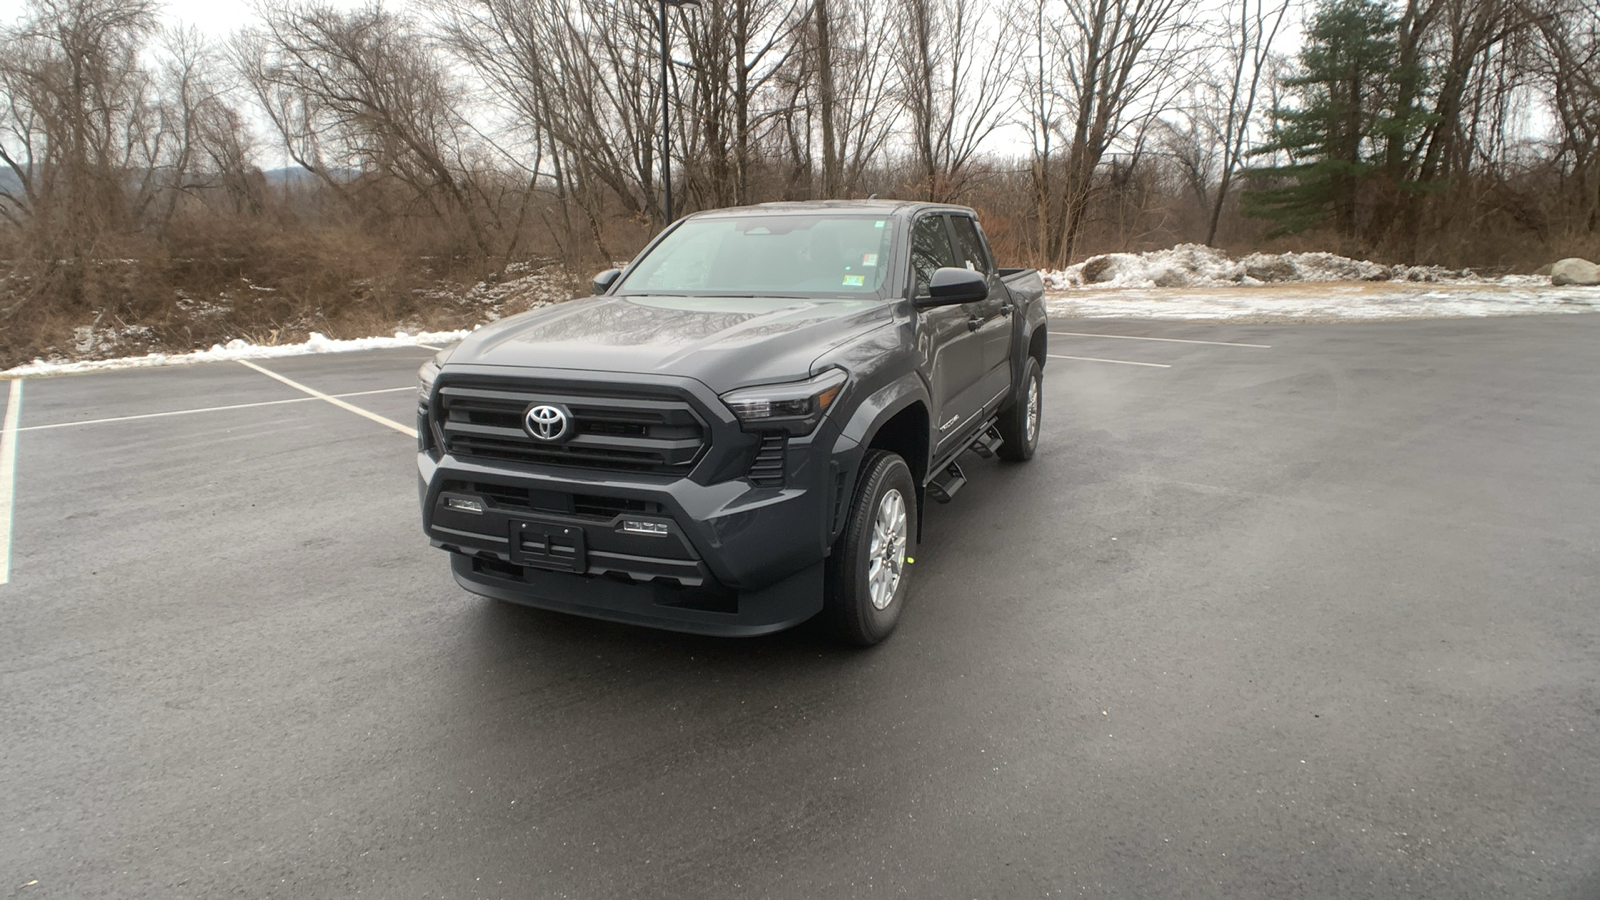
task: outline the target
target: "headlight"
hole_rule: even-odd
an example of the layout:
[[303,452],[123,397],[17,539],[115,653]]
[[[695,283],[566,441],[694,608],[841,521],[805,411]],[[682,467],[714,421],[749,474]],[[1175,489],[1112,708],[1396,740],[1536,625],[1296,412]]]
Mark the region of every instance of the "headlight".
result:
[[795,435],[805,435],[813,431],[839,395],[849,379],[845,370],[834,368],[808,380],[743,388],[721,395],[723,401],[740,421],[746,430],[784,429]]
[[423,364],[418,372],[419,386],[419,403],[425,406],[429,402],[434,384],[441,370],[441,364],[437,356]]

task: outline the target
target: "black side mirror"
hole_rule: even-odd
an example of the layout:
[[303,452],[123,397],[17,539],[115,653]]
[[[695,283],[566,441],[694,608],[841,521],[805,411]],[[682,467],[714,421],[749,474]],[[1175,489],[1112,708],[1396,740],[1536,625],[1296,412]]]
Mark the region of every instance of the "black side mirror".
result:
[[927,308],[983,301],[988,297],[989,289],[985,274],[964,268],[942,267],[934,272],[929,282],[928,296],[917,298],[914,302],[919,308]]
[[616,281],[621,274],[621,269],[613,268],[597,274],[592,281],[593,294],[597,296],[605,294]]

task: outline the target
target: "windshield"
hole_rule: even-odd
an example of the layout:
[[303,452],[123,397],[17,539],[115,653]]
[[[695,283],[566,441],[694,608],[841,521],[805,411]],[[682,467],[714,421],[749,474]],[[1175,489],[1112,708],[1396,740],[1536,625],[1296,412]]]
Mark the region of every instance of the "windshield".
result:
[[892,224],[886,217],[827,214],[770,214],[692,219],[680,224],[631,271],[615,292],[624,295],[662,295],[854,297],[881,295],[891,254]]

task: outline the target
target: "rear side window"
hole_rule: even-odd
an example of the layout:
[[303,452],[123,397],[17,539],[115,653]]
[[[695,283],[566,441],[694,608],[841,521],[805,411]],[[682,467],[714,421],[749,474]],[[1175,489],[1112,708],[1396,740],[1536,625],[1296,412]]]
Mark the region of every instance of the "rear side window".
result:
[[991,269],[991,262],[986,254],[983,242],[972,219],[962,215],[953,215],[951,219],[956,236],[957,244],[956,250],[960,260],[959,264],[974,271],[988,273]]
[[912,233],[911,248],[911,257],[917,297],[927,296],[932,275],[938,268],[958,266],[943,216],[933,215],[922,219],[916,223]]

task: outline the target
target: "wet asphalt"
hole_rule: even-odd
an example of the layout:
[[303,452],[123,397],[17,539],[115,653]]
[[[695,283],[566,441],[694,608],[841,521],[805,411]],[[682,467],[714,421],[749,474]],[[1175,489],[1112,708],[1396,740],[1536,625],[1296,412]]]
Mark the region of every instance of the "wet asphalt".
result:
[[[716,640],[655,632],[502,605],[460,591],[418,529],[413,444],[403,435],[233,363],[40,379],[23,385],[10,582],[0,589],[0,897],[308,897],[447,898],[1600,897],[1600,315],[1289,327],[1057,319],[1054,330],[1271,345],[1252,347],[1055,335],[1051,353],[1167,366],[1051,359],[1041,452],[1027,465],[969,460],[970,483],[950,505],[932,507],[914,566],[914,596],[893,639],[872,651],[845,649],[810,627],[756,640]],[[369,392],[345,401],[409,425],[415,369],[432,351],[403,350],[261,361],[261,366],[326,394]],[[169,417],[149,414],[266,403]]]

